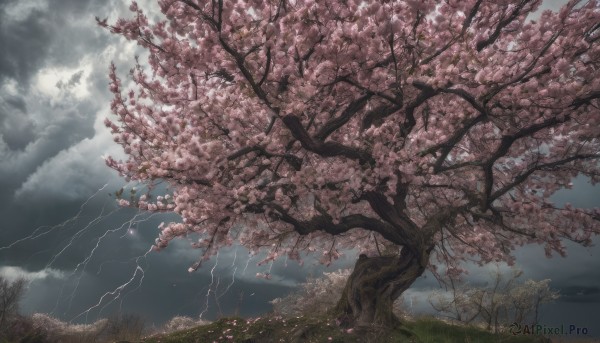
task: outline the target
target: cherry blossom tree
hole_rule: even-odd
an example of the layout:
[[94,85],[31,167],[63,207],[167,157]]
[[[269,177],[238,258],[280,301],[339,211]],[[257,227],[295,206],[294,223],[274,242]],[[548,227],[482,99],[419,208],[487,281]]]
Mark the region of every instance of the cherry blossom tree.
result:
[[110,89],[114,95],[111,108],[117,119],[105,121],[129,158],[123,162],[107,156],[106,163],[127,179],[153,187],[160,182],[169,185],[166,194],[155,196],[149,192],[120,203],[150,211],[175,212],[183,220],[162,225],[155,249],[164,249],[172,239],[194,233],[200,237],[193,244],[203,257],[189,269],[195,270],[221,247],[239,242],[253,251],[268,250],[267,263],[281,256],[299,260],[302,252],[320,253],[325,264],[338,257],[342,249],[356,248],[362,253],[336,307],[336,313],[358,324],[393,324],[392,304],[426,269],[453,274],[461,273],[460,262],[466,259],[513,262],[511,251],[526,243],[544,244],[547,254],[565,254],[563,239],[590,246],[593,235],[600,232],[600,210],[555,206],[548,198],[580,174],[599,182],[600,14],[598,1],[570,1],[557,12],[545,11],[536,22],[527,17],[540,6],[540,0],[449,0],[445,1],[295,0],[159,0],[164,21],[152,22],[134,1],[130,6],[133,16],[111,23],[98,19],[98,24],[143,46],[149,53],[149,67],[138,62],[130,73],[133,86],[127,90],[111,65]]

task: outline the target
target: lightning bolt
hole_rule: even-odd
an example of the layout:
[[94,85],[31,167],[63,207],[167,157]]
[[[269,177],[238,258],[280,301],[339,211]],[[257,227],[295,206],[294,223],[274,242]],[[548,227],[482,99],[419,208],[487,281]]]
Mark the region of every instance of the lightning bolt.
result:
[[53,265],[57,258],[61,256],[73,243],[76,239],[83,235],[88,229],[92,227],[103,219],[109,217],[114,213],[120,210],[122,208],[116,208],[107,215],[103,216],[105,207],[103,207],[100,215],[91,221],[82,229],[78,231],[73,235],[69,241],[59,252],[55,254],[47,264],[45,268],[47,269]]
[[234,250],[234,258],[231,267],[234,268],[231,281],[228,285],[223,293],[221,293],[221,295],[216,298],[217,300],[218,301],[222,296],[226,294],[235,281],[235,277],[237,270],[236,262],[237,256],[237,250],[238,249]]
[[[131,228],[133,226],[138,224],[149,220],[158,213],[155,212],[145,218],[141,220],[135,220],[141,216],[147,214],[146,212],[137,211],[139,212],[133,217],[129,220],[125,222],[118,228],[105,231],[104,234],[97,238],[96,239],[96,243],[95,245],[85,259],[79,263],[77,265],[75,269],[71,274],[69,278],[76,274],[80,267],[82,267],[81,271],[78,278],[73,291],[71,294],[67,311],[71,308],[73,300],[77,291],[82,277],[89,262],[100,245],[102,241],[108,234],[120,231],[126,228],[127,233]],[[126,234],[120,237],[122,238],[126,236]]]
[[98,314],[99,315],[105,307],[118,299],[120,299],[123,291],[130,285],[135,281],[139,273],[141,276],[137,285],[131,292],[136,290],[142,285],[145,274],[144,269],[140,265],[139,260],[143,258],[145,260],[147,256],[153,249],[152,246],[146,253],[136,258],[136,267],[130,279],[124,283],[118,286],[111,291],[104,293],[100,298],[97,303],[87,309],[70,320],[73,321],[79,318],[85,314],[86,322],[90,311],[100,307],[104,301],[105,297],[112,297],[112,299],[102,306]]
[[[14,246],[22,242],[29,240],[33,240],[46,235],[58,228],[62,228],[75,221],[79,219],[86,205],[101,191],[108,186],[108,182],[100,188],[81,205],[77,214],[63,222],[54,226],[49,226],[47,225],[36,228],[30,235],[20,239],[6,246],[0,247],[0,251],[12,248]],[[51,228],[48,230],[40,233],[38,232],[45,228]]]
[[211,273],[211,282],[210,282],[206,296],[206,302],[204,310],[199,314],[199,318],[201,319],[205,312],[208,310],[209,306],[209,298],[211,291],[212,286],[214,282],[214,271],[218,264],[219,253],[218,249],[216,255],[215,263],[211,270],[210,275]]
[[252,260],[254,256],[250,256],[246,262],[245,266],[243,270],[242,275],[245,275],[247,269],[250,261]]

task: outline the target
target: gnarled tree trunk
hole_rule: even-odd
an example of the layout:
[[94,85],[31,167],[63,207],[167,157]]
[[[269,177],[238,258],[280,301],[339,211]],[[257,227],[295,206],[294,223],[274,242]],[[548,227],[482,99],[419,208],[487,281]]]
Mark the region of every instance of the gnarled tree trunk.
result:
[[374,324],[389,327],[399,324],[399,320],[392,312],[394,302],[424,271],[428,261],[431,248],[417,251],[404,247],[399,256],[390,256],[368,257],[362,253],[356,263],[354,270],[348,279],[341,298],[334,310],[334,314],[347,325],[364,326]]

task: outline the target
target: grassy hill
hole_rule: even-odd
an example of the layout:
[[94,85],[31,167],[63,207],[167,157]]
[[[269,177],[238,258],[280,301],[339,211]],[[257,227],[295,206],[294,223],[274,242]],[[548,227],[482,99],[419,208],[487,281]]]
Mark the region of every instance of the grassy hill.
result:
[[242,318],[231,317],[221,319],[208,325],[201,326],[168,334],[146,337],[141,341],[146,343],[189,342],[196,342],[200,343],[211,342],[262,343],[279,342],[294,343],[299,342],[376,343],[407,342],[434,343],[466,342],[481,343],[491,342],[498,343],[535,343],[550,342],[547,338],[536,336],[515,336],[508,334],[494,334],[476,327],[460,326],[448,324],[432,318],[423,318],[405,323],[404,327],[391,330],[384,330],[375,328],[363,329],[343,329],[337,326],[335,321],[322,317],[297,317],[289,319],[284,319],[280,317],[267,317],[247,320]]

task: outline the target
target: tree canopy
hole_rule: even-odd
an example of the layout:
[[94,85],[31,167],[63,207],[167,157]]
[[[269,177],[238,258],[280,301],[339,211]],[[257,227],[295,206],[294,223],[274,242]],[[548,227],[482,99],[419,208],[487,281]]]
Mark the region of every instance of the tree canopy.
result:
[[132,89],[125,89],[113,65],[110,70],[110,89],[114,95],[111,108],[117,118],[105,122],[129,158],[122,162],[107,156],[106,163],[126,178],[153,186],[158,182],[169,184],[169,193],[153,197],[150,192],[130,201],[121,198],[121,204],[147,210],[179,213],[183,221],[164,224],[154,247],[161,250],[174,238],[196,232],[200,238],[193,244],[206,260],[221,247],[237,241],[254,251],[267,249],[267,261],[286,255],[298,260],[302,251],[321,253],[325,264],[340,255],[340,249],[357,248],[368,255],[401,248],[427,252],[428,267],[446,263],[449,273],[460,273],[459,261],[475,257],[481,262],[512,261],[511,250],[526,243],[544,244],[547,253],[564,254],[563,239],[587,245],[600,230],[600,210],[556,206],[549,198],[559,189],[568,188],[573,177],[584,174],[594,183],[600,181],[600,102],[600,7],[597,1],[570,1],[557,12],[546,11],[536,20],[527,19],[542,3],[534,0],[463,1],[263,0],[160,0],[160,8],[166,19],[153,24],[134,1],[130,6],[133,16],[111,24],[99,19],[98,24],[147,48],[149,66],[138,62],[131,71]]

